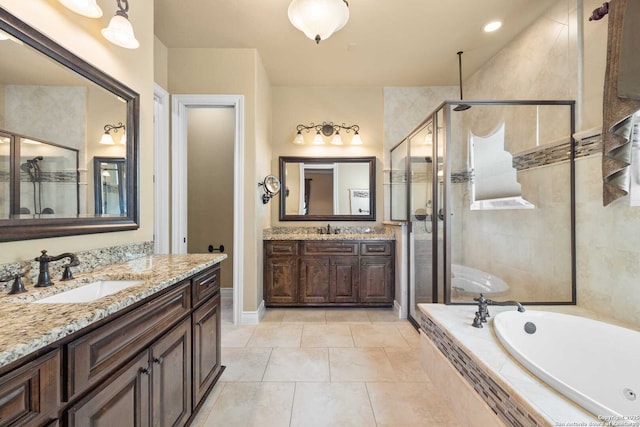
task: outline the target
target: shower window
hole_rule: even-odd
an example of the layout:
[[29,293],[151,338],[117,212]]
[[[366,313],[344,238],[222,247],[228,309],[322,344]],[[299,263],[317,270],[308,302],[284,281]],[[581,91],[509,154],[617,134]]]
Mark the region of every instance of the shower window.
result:
[[407,221],[408,217],[407,212],[407,192],[408,172],[407,168],[408,150],[408,140],[406,139],[391,150],[390,193],[391,204],[390,209],[391,221]]

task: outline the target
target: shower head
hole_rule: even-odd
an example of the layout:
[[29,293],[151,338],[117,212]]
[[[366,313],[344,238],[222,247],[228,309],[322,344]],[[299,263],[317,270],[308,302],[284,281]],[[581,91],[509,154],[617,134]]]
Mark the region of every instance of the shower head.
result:
[[[463,100],[462,79],[462,57],[463,51],[462,51],[457,52],[457,53],[459,60],[459,80],[460,98],[461,102]],[[471,108],[471,106],[467,104],[462,103],[458,105],[452,110],[457,111],[463,111],[467,110]]]

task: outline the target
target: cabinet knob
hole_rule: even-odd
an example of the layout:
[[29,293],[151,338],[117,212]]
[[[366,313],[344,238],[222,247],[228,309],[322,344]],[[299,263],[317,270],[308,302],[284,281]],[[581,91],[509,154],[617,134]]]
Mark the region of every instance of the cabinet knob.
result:
[[150,366],[146,368],[140,368],[140,373],[150,376],[152,372],[152,367]]
[[163,363],[163,358],[161,357],[156,357],[158,358],[154,358],[153,361],[154,363],[161,364]]

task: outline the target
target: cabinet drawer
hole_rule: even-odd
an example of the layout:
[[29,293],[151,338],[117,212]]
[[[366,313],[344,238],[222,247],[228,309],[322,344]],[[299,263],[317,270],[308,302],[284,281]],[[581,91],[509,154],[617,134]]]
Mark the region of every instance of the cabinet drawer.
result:
[[192,303],[194,307],[200,302],[219,291],[220,285],[220,268],[218,264],[193,278],[192,291]]
[[59,353],[57,350],[24,365],[0,378],[0,426],[41,426],[57,418],[57,411],[60,401],[59,386],[60,374],[60,364]]
[[265,251],[267,256],[288,255],[298,255],[298,241],[266,241],[265,244]]
[[190,281],[185,281],[175,289],[150,301],[134,310],[106,324],[78,339],[69,343],[67,347],[68,352],[67,367],[69,374],[69,380],[66,392],[69,399],[112,373],[123,361],[127,360],[142,349],[174,322],[190,311]]
[[392,254],[392,242],[361,242],[360,245],[361,255],[373,256],[378,255],[383,255],[387,256]]
[[324,255],[329,254],[352,255],[358,255],[358,242],[331,241],[305,241],[303,244],[303,255]]

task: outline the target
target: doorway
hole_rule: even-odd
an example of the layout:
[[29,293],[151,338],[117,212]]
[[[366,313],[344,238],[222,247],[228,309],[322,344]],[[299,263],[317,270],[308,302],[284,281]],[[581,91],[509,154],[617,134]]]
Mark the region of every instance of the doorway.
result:
[[[172,101],[172,202],[172,253],[180,254],[187,253],[190,249],[188,240],[189,206],[189,167],[188,154],[189,112],[198,109],[228,108],[233,111],[234,121],[233,144],[233,169],[232,176],[227,177],[227,183],[232,177],[233,181],[233,188],[239,189],[243,188],[244,181],[242,172],[244,164],[243,157],[244,99],[243,95],[172,95]],[[230,260],[232,267],[233,299],[233,323],[237,325],[242,317],[243,284],[243,264],[242,257],[236,257]],[[232,247],[235,253],[243,253],[243,224],[242,220],[243,204],[243,195],[241,191],[233,191],[233,202]]]

